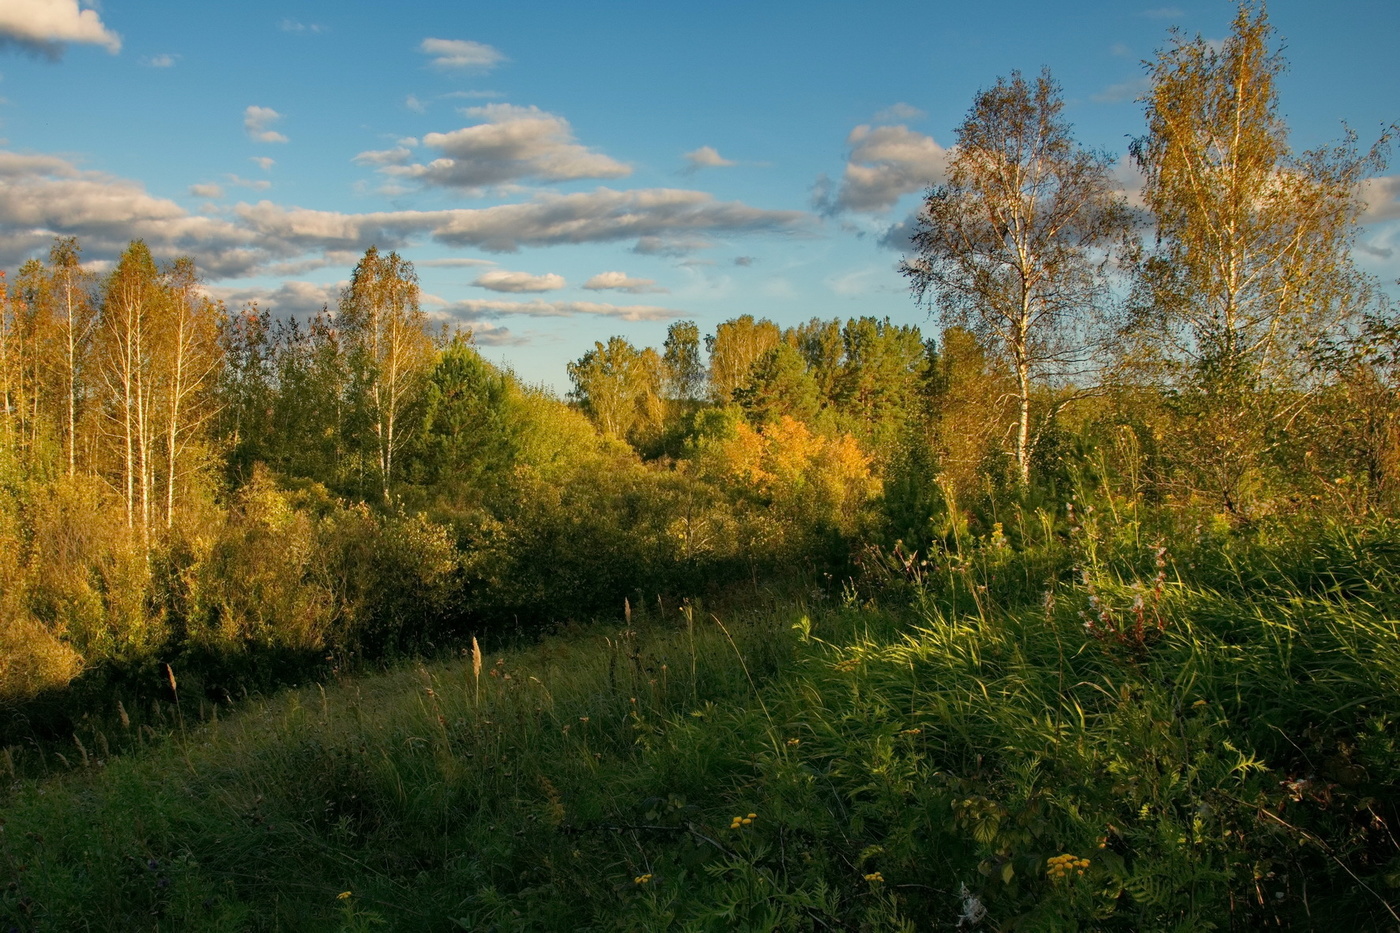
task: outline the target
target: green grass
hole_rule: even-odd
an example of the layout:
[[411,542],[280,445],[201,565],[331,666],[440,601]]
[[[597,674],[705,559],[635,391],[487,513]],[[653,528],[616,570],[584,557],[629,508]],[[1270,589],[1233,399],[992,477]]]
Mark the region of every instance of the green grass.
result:
[[1397,928],[1400,677],[1394,526],[1281,528],[1241,535],[1175,535],[1160,572],[1150,534],[1089,525],[1069,538],[937,556],[883,582],[915,607],[782,608],[716,618],[702,612],[571,631],[531,647],[486,657],[479,678],[469,656],[249,702],[235,714],[142,750],[45,778],[18,781],[2,805],[0,930],[717,930],[955,929],[1078,930]]

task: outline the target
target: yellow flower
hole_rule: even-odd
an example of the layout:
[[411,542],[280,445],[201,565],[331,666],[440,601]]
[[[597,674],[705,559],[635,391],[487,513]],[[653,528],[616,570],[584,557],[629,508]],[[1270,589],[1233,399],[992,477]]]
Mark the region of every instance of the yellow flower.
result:
[[652,880],[653,876],[650,872],[634,877],[634,884],[639,886],[648,884]]
[[348,899],[352,896],[352,892],[347,890],[348,891],[344,891],[337,895],[337,900],[344,900]]
[[875,883],[881,883],[885,880],[881,872],[878,871],[864,875],[864,879],[868,882]]

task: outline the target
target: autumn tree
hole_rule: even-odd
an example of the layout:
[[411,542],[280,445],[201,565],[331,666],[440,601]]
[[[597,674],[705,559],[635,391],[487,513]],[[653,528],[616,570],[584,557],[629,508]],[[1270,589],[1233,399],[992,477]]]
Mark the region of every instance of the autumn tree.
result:
[[73,477],[77,469],[78,425],[88,393],[90,353],[93,332],[97,322],[97,310],[93,296],[93,276],[82,268],[78,240],[70,237],[56,239],[49,253],[50,289],[55,308],[55,320],[61,364],[59,371],[62,399],[63,442],[68,474]]
[[216,411],[215,386],[223,360],[219,340],[220,307],[203,292],[193,260],[185,256],[174,261],[165,274],[166,297],[159,335],[161,363],[157,384],[164,464],[165,522],[167,529],[173,525],[178,489],[187,476],[197,470],[202,460],[202,435]]
[[155,420],[152,365],[157,321],[164,296],[156,263],[144,241],[133,240],[103,284],[100,344],[100,372],[105,397],[103,435],[117,450],[116,486],[124,502],[127,528],[148,532],[155,495]]
[[394,252],[382,256],[376,247],[370,247],[357,265],[341,297],[338,325],[351,353],[373,443],[374,462],[385,501],[390,501],[396,457],[411,435],[410,423],[404,416],[417,400],[432,359],[433,344],[426,325],[426,318],[419,305],[419,283],[412,265]]
[[568,374],[574,385],[572,396],[605,434],[622,439],[630,439],[659,427],[663,418],[661,395],[663,376],[662,358],[651,348],[639,350],[622,337],[614,336],[605,344],[598,342],[577,361],[567,365]]
[[707,346],[710,362],[710,383],[712,399],[719,404],[726,405],[733,401],[735,391],[742,388],[748,383],[755,364],[782,340],[781,332],[777,325],[766,319],[756,319],[747,314],[719,324],[714,335],[707,337]]
[[1108,257],[1111,249],[1125,241],[1129,215],[1109,176],[1110,157],[1081,148],[1070,133],[1058,84],[1045,71],[1031,83],[1017,73],[978,94],[957,135],[946,182],[929,190],[912,241],[915,253],[902,266],[918,301],[928,304],[942,324],[966,326],[993,347],[1012,373],[1016,404],[1015,455],[1022,484],[1028,482],[1035,437],[1032,431],[1033,394],[1039,380],[1064,380],[1084,371],[1091,360],[1091,327],[1109,299]]
[[1142,265],[1139,334],[1163,386],[1187,393],[1183,421],[1190,435],[1182,446],[1200,483],[1222,498],[1228,510],[1236,512],[1242,485],[1281,428],[1308,398],[1306,362],[1319,344],[1355,318],[1370,291],[1350,261],[1364,178],[1382,168],[1392,128],[1368,152],[1359,152],[1354,133],[1339,143],[1295,155],[1278,109],[1276,82],[1285,67],[1262,4],[1240,3],[1229,36],[1220,44],[1177,36],[1148,64],[1147,133],[1133,144],[1132,153],[1144,176],[1143,198],[1156,223],[1156,249]]

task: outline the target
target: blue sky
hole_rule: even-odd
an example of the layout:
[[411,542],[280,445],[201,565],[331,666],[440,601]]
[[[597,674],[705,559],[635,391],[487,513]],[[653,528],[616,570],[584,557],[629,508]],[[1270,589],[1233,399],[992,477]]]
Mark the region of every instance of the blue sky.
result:
[[[706,333],[722,320],[750,312],[782,323],[869,314],[932,328],[895,270],[902,251],[889,233],[912,213],[977,91],[1016,69],[1032,74],[1047,65],[1065,90],[1066,114],[1082,143],[1120,155],[1142,128],[1142,61],[1167,41],[1170,26],[1214,39],[1225,36],[1234,6],[1221,0],[1161,6],[1101,2],[903,3],[409,3],[117,0],[1,0],[0,5],[0,269],[46,252],[54,234],[76,235],[98,271],[138,235],[160,256],[193,255],[213,293],[235,306],[253,299],[281,314],[304,314],[331,303],[367,245],[396,250],[416,265],[430,315],[472,327],[484,352],[530,381],[567,389],[564,364],[613,334],[659,346],[671,320],[694,319]],[[1279,98],[1297,150],[1338,139],[1347,123],[1367,142],[1400,116],[1400,74],[1393,65],[1400,7],[1394,0],[1320,4],[1312,0],[1274,0],[1268,8],[1290,64]],[[1400,277],[1400,174],[1374,183],[1356,257],[1387,283]]]

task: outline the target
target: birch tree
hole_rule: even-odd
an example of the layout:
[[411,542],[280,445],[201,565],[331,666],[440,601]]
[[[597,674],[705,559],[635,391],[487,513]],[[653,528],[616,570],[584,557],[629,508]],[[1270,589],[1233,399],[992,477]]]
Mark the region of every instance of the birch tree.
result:
[[432,363],[433,347],[419,303],[419,283],[412,265],[394,252],[382,256],[374,246],[365,252],[340,300],[339,328],[350,347],[356,364],[374,447],[375,463],[385,501],[390,501],[396,458],[410,436],[405,414],[421,392],[423,381]]
[[160,275],[150,251],[143,241],[133,240],[103,284],[100,369],[106,397],[103,434],[116,449],[118,461],[116,485],[124,501],[127,527],[148,536],[154,497],[155,445],[151,362],[154,351],[153,340],[160,303],[164,298]]
[[1146,100],[1148,130],[1130,149],[1144,176],[1143,197],[1155,220],[1158,248],[1146,268],[1153,299],[1149,314],[1165,333],[1177,358],[1198,372],[1233,373],[1242,368],[1265,379],[1283,378],[1303,349],[1329,333],[1353,311],[1357,281],[1348,256],[1363,203],[1360,183],[1382,167],[1391,129],[1367,154],[1358,152],[1354,133],[1340,143],[1295,155],[1287,142],[1287,128],[1279,114],[1276,81],[1287,65],[1272,45],[1273,33],[1262,4],[1241,3],[1228,38],[1219,47],[1199,37],[1187,42],[1178,33],[1148,66],[1151,88]]
[[166,273],[166,296],[160,355],[160,414],[163,418],[164,464],[164,518],[167,529],[173,525],[178,488],[185,476],[198,468],[198,437],[213,413],[213,395],[221,360],[218,338],[219,307],[202,292],[193,260],[183,256],[176,260]]
[[1318,388],[1307,363],[1321,343],[1342,334],[1359,316],[1373,291],[1350,260],[1366,177],[1382,170],[1393,126],[1367,152],[1359,151],[1354,132],[1336,144],[1294,154],[1278,109],[1277,80],[1285,68],[1262,4],[1240,3],[1229,36],[1220,44],[1175,35],[1147,66],[1152,88],[1146,98],[1147,132],[1130,149],[1144,176],[1143,198],[1156,223],[1156,248],[1141,265],[1138,335],[1144,361],[1159,373],[1159,385],[1177,391],[1177,448],[1192,486],[1219,497],[1230,514],[1240,512],[1250,484]]
[[1017,73],[978,94],[958,133],[948,167],[948,181],[929,190],[912,241],[915,254],[902,265],[917,300],[928,305],[943,326],[965,326],[1002,357],[1013,376],[1016,415],[1014,451],[1022,484],[1028,482],[1035,437],[1032,432],[1033,393],[1039,380],[1064,380],[1085,372],[1092,361],[1092,326],[1108,304],[1110,251],[1126,243],[1128,212],[1109,175],[1110,157],[1081,148],[1071,135],[1058,85],[1045,71],[1032,83]]
[[62,364],[60,370],[62,393],[63,442],[68,475],[72,478],[77,472],[78,423],[88,392],[90,353],[93,331],[97,321],[96,307],[93,298],[93,276],[82,268],[78,240],[70,237],[56,239],[49,253],[51,288],[54,299]]

